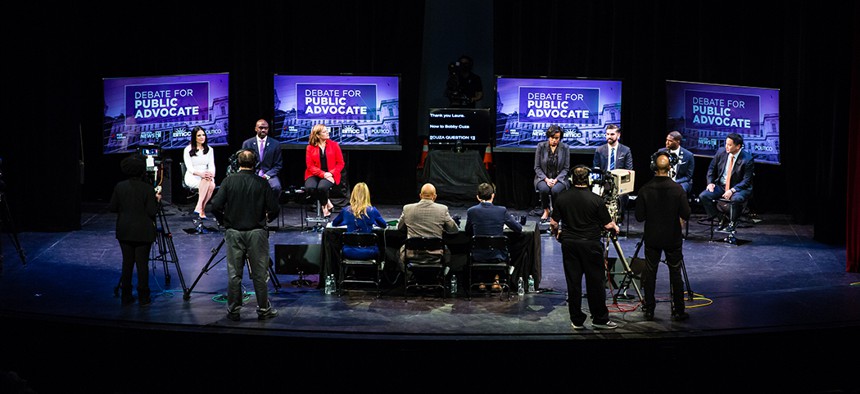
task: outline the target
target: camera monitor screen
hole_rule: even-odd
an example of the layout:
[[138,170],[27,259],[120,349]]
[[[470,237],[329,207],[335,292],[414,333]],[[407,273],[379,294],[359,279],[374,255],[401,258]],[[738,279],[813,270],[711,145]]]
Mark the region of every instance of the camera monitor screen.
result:
[[428,131],[428,142],[432,145],[447,145],[459,143],[469,145],[476,144],[485,145],[490,143],[490,137],[491,121],[489,109],[483,108],[431,108],[429,112]]
[[667,127],[669,131],[675,130],[681,133],[683,137],[682,146],[688,149],[696,156],[713,157],[719,149],[724,149],[726,137],[731,133],[740,134],[744,140],[744,147],[749,149],[757,163],[779,164],[779,89],[736,86],[667,80],[666,85]]
[[555,123],[563,129],[562,141],[571,147],[571,151],[592,151],[597,147],[606,143],[604,131],[607,125],[614,124],[621,128],[621,103],[622,81],[611,80],[576,78],[522,77],[496,76],[496,104],[497,108],[495,134],[495,151],[533,151],[539,142],[546,141],[546,129]]
[[164,149],[181,149],[190,143],[191,131],[197,125],[206,130],[209,146],[228,145],[229,77],[227,73],[208,74],[115,78],[104,78],[103,83],[104,91],[103,150],[104,154],[137,152],[140,145],[156,145]]
[[329,138],[337,142],[344,150],[355,149],[400,150],[399,107],[399,87],[400,77],[395,75],[274,75],[274,96],[275,114],[272,134],[281,141],[285,148],[306,148],[313,125],[324,124],[330,129]]

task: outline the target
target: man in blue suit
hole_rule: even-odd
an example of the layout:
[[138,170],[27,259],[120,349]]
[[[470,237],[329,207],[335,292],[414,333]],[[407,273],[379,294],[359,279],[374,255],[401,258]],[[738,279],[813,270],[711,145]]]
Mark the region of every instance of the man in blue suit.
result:
[[[731,133],[726,137],[725,149],[717,153],[710,163],[707,174],[707,187],[700,195],[700,200],[706,212],[708,221],[717,216],[716,201],[721,198],[729,200],[738,207],[752,195],[753,185],[754,159],[751,153],[743,147],[743,137],[736,133]],[[729,232],[734,231],[736,219],[741,215],[740,209],[734,209],[732,217],[728,218],[728,223],[720,223],[720,229]]]
[[676,131],[672,131],[667,136],[665,149],[661,149],[677,156],[678,160],[677,164],[670,171],[670,177],[684,189],[687,195],[690,195],[692,188],[692,179],[694,172],[695,161],[692,152],[681,146],[682,136],[680,132]]
[[[480,235],[499,236],[503,235],[504,225],[516,233],[522,232],[522,226],[507,210],[505,206],[498,206],[493,204],[494,194],[494,186],[488,183],[481,183],[478,187],[478,191],[477,196],[479,203],[467,209],[465,230],[468,235]],[[486,251],[475,251],[475,255],[482,260],[488,260],[496,258],[501,259],[508,258],[500,250],[493,254],[488,250]]]
[[[597,148],[594,153],[592,168],[598,168],[604,172],[619,169],[633,170],[633,164],[632,153],[629,147],[624,145],[619,142],[621,130],[616,124],[610,124],[606,127],[605,136],[607,143]],[[619,223],[623,220],[623,218],[629,198],[627,194],[619,196],[619,204],[618,217],[612,219]]]
[[256,136],[249,138],[243,142],[242,149],[247,149],[257,153],[260,159],[257,174],[267,180],[273,191],[279,196],[282,189],[278,176],[282,166],[282,161],[281,150],[279,141],[271,137],[268,137],[269,125],[267,121],[263,119],[259,119],[256,123],[255,128]]

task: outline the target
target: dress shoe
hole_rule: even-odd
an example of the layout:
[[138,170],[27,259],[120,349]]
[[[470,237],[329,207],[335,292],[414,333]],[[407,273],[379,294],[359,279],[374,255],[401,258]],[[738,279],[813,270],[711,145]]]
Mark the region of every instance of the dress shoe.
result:
[[675,321],[683,321],[689,319],[690,315],[688,313],[684,312],[679,312],[681,313],[673,313],[672,316],[672,320]]
[[652,310],[645,310],[644,313],[644,319],[647,321],[653,321],[654,319],[654,311]]
[[228,312],[227,315],[227,317],[229,320],[237,322],[240,321],[241,317],[240,318],[240,313],[236,312]]

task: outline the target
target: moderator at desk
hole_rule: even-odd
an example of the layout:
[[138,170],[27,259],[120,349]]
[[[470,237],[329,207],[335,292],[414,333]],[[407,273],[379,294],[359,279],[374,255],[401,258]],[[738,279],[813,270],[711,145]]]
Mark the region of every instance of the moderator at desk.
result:
[[[515,270],[512,276],[514,280],[513,286],[516,286],[516,278],[522,276],[524,280],[531,274],[534,279],[536,288],[539,288],[541,277],[541,242],[540,233],[537,227],[538,223],[529,221],[524,225],[521,233],[515,233],[507,229],[504,232],[508,239],[508,245],[511,256],[511,260]],[[320,263],[320,272],[321,278],[331,274],[338,275],[341,258],[342,235],[345,231],[345,227],[334,227],[328,226],[323,230]],[[378,237],[380,251],[384,251],[385,259],[385,265],[384,269],[388,278],[395,278],[399,265],[398,261],[399,250],[406,238],[406,232],[397,230],[391,226],[387,229],[374,229]],[[471,240],[462,227],[457,234],[446,234],[444,240],[451,253],[451,274],[456,274],[460,279],[461,283],[465,283],[466,274],[465,270],[469,253],[469,248]],[[396,287],[400,284],[383,280],[382,286]]]

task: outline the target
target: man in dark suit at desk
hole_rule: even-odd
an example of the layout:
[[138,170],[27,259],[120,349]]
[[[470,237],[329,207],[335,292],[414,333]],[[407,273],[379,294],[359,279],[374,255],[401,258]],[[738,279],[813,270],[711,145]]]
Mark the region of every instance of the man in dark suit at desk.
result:
[[[397,225],[397,230],[407,230],[407,238],[420,237],[443,237],[444,233],[456,234],[459,230],[459,226],[450,215],[447,206],[435,202],[436,196],[436,190],[434,185],[427,183],[421,187],[419,202],[405,205]],[[428,251],[429,253],[442,255],[443,264],[447,266],[450,261],[450,253],[447,248],[442,250]],[[404,245],[400,250],[401,271],[405,271],[403,263],[408,255]]]
[[[522,225],[508,212],[506,207],[502,206],[493,205],[494,193],[494,186],[488,183],[483,183],[478,186],[478,192],[477,197],[480,203],[467,209],[465,230],[468,235],[477,235],[500,236],[504,235],[504,226],[519,234],[522,230]],[[490,260],[495,258],[503,260],[507,258],[502,251],[479,250],[474,253],[483,260]],[[492,252],[497,252],[494,254],[489,254]]]
[[267,180],[273,191],[279,196],[282,189],[278,176],[282,166],[282,158],[280,144],[278,140],[268,136],[269,128],[269,124],[265,119],[260,119],[256,122],[255,129],[256,136],[249,138],[243,142],[242,149],[250,150],[257,153],[260,160],[257,174]]
[[[754,158],[750,152],[743,148],[743,137],[736,133],[731,133],[726,137],[725,149],[717,153],[710,163],[707,174],[707,187],[700,195],[700,200],[707,214],[707,220],[711,220],[719,214],[716,206],[716,200],[723,198],[739,206],[751,196],[753,187]],[[736,219],[741,215],[740,209],[735,209],[732,216],[727,221],[720,224],[720,229],[729,232],[734,231]]]

